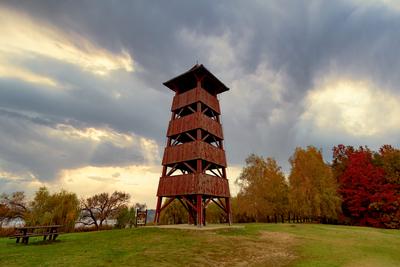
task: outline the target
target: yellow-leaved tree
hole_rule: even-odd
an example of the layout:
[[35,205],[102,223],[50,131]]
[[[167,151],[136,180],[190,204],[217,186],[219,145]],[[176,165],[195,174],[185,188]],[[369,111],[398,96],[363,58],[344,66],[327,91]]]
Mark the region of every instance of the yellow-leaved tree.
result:
[[309,146],[305,149],[301,148],[297,148],[290,159],[291,171],[289,178],[289,208],[290,206],[289,220],[303,221],[318,220],[324,222],[334,220],[337,218],[340,205],[340,199],[337,192],[337,183],[333,176],[331,167],[323,161],[323,157],[321,151],[312,146]]
[[236,182],[236,183],[240,188],[237,198],[237,207],[235,212],[235,216],[243,221],[269,222],[272,221],[284,220],[284,215],[286,214],[288,206],[288,186],[285,180],[285,177],[280,167],[273,158],[264,158],[258,155],[252,154],[246,160],[246,164]]

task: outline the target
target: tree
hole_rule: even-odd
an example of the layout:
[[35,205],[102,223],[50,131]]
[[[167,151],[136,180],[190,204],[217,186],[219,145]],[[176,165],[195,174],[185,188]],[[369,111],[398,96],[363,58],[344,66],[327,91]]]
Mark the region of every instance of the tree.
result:
[[73,231],[77,219],[79,215],[79,201],[75,193],[71,193],[64,190],[60,191],[61,192],[51,194],[46,187],[41,187],[35,194],[34,200],[29,205],[30,212],[26,219],[26,225],[47,225],[52,224],[59,225],[63,225],[65,231]]
[[0,218],[3,216],[8,221],[16,219],[22,219],[26,225],[45,225],[54,224],[63,225],[65,231],[70,231],[74,229],[75,223],[78,216],[79,209],[79,203],[76,194],[65,191],[64,190],[58,193],[51,194],[46,187],[41,187],[35,194],[34,200],[28,203],[26,200],[24,192],[15,192],[10,195],[4,194],[0,197]]
[[297,148],[290,159],[291,171],[289,178],[289,198],[291,213],[298,219],[318,219],[322,221],[331,220],[337,218],[340,203],[340,199],[337,193],[337,184],[333,176],[331,168],[323,161],[322,152],[310,145],[307,149]]
[[134,207],[128,208],[129,207],[127,207],[121,208],[116,217],[116,222],[115,227],[120,229],[122,228],[126,228],[128,225],[130,228],[134,225],[136,217],[136,210]]
[[115,218],[119,211],[127,207],[127,204],[130,198],[129,194],[122,192],[116,191],[110,195],[109,193],[105,193],[97,194],[93,196],[86,199],[82,199],[80,203],[81,211],[80,218],[79,222],[85,225],[94,225],[98,231],[102,226],[104,221],[108,219]]
[[118,228],[126,228],[128,225],[130,228],[135,224],[136,216],[136,211],[139,210],[146,210],[147,206],[145,203],[136,203],[135,205],[129,208],[127,207],[121,208],[116,217],[116,223],[115,227]]
[[[358,150],[348,147],[340,146],[334,148],[334,161],[341,171],[338,171],[339,191],[343,199],[342,208],[344,216],[349,223],[357,225],[365,225],[377,227],[396,228],[400,228],[400,203],[399,186],[396,179],[396,164],[397,152],[389,146],[385,146],[381,148],[380,153],[374,153],[367,148],[360,147]],[[335,152],[340,151],[340,154]]]
[[0,197],[0,204],[3,206],[2,211],[4,219],[2,220],[7,221],[8,221],[16,219],[26,219],[26,218],[29,214],[28,204],[26,200],[25,193],[23,192],[15,192],[10,195],[6,194],[2,194]]
[[226,214],[225,214],[221,212],[221,208],[216,205],[216,204],[212,202],[210,203],[209,203],[207,207],[206,218],[206,222],[209,223],[222,223],[226,222]]
[[385,145],[380,148],[379,153],[375,153],[374,158],[375,164],[379,166],[384,170],[386,179],[388,183],[390,183],[400,185],[400,150],[393,147],[389,145]]
[[240,188],[237,198],[238,212],[241,217],[248,217],[250,221],[252,217],[256,221],[268,221],[272,218],[277,221],[278,216],[282,216],[286,213],[288,202],[288,189],[283,172],[274,159],[270,158],[265,159],[252,153],[246,160],[246,164],[236,182],[236,183]]
[[178,224],[187,223],[188,221],[188,215],[186,210],[181,203],[175,199],[171,204],[169,204],[167,208],[162,213],[160,219],[160,223],[163,224]]
[[10,212],[9,208],[4,204],[2,203],[0,203],[0,228],[2,228],[3,224],[8,222],[9,217],[8,216],[8,215]]
[[380,196],[380,200],[373,204],[374,209],[377,210],[383,224],[387,228],[400,228],[400,150],[393,147],[389,145],[385,145],[380,148],[379,153],[375,153],[374,160],[378,166],[379,166],[384,170],[386,183],[390,185],[386,185],[386,191]]
[[[355,152],[355,151],[354,147],[350,146],[345,146],[342,144],[338,144],[340,145],[336,146],[332,149],[333,151],[333,158],[331,167],[332,167],[334,177],[335,177],[337,181],[339,177],[340,177],[347,167],[350,155]],[[358,150],[365,151],[363,150],[369,151],[369,150],[366,146],[365,148],[360,146]]]

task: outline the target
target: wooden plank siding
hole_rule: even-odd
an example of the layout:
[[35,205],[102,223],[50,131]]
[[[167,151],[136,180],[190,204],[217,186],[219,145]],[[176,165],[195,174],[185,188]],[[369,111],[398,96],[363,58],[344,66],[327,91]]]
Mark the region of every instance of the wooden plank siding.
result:
[[184,195],[201,194],[220,197],[230,197],[228,180],[224,178],[217,177],[206,174],[201,173],[199,174],[189,174],[173,176],[166,176],[160,178],[157,196],[169,197],[170,196]]
[[213,146],[207,143],[200,141],[194,141],[174,146],[170,146],[165,148],[162,165],[168,165],[180,162],[193,160],[198,159],[203,159],[216,164],[223,167],[226,167],[226,159],[224,150]]
[[221,124],[200,112],[198,112],[170,121],[167,134],[168,137],[172,136],[192,130],[200,128],[219,138],[219,139],[223,139],[223,135],[222,128]]
[[180,94],[178,94],[174,96],[171,111],[174,111],[185,106],[192,104],[199,101],[209,107],[217,113],[220,114],[220,109],[219,102],[216,96],[213,95],[208,92],[202,88],[201,87],[197,87],[190,90]]

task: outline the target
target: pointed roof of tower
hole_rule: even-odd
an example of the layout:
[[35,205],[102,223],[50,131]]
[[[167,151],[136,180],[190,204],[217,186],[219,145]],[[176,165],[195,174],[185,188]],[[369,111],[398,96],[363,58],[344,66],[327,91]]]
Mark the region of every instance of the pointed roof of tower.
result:
[[213,94],[218,94],[229,90],[229,88],[217,78],[206,68],[201,64],[196,64],[190,69],[182,74],[181,74],[170,80],[163,83],[165,86],[176,92],[180,92],[181,93],[188,90],[193,89],[196,85],[196,78],[203,78],[203,88]]

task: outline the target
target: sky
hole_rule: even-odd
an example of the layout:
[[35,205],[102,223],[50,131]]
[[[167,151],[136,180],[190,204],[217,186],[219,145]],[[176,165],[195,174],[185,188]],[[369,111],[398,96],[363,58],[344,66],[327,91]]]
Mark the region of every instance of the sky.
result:
[[75,1],[0,1],[0,192],[25,191],[29,197],[41,186],[46,186],[53,192],[63,189],[77,193],[80,198],[102,192],[125,191],[132,195],[132,202],[144,202],[154,209],[173,92],[161,84],[186,71],[198,62],[204,65],[231,89],[219,95],[228,164],[228,175],[233,196],[239,190],[234,182],[239,175],[245,159],[251,153],[275,158],[287,174],[291,171],[288,160],[296,147],[315,146],[322,150],[326,161],[331,161],[333,146],[339,144],[368,146],[375,150],[385,143],[400,146],[400,2],[395,0],[346,0],[192,1],[113,1],[106,0]]

